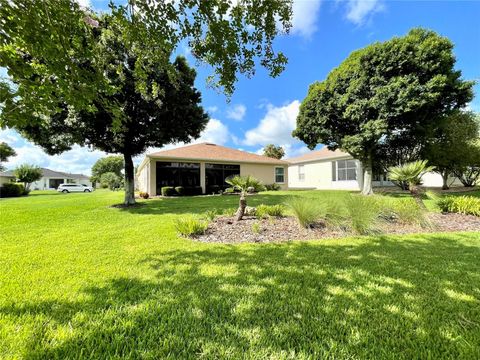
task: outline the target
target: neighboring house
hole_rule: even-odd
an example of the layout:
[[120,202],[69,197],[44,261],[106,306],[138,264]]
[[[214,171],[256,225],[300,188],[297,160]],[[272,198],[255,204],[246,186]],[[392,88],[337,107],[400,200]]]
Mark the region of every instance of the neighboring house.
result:
[[13,182],[15,181],[15,177],[13,174],[13,172],[7,171],[5,172],[0,172],[0,186],[6,183]]
[[[320,150],[313,151],[298,157],[287,159],[290,164],[288,168],[288,188],[301,189],[331,189],[354,190],[361,190],[363,186],[363,170],[360,161],[356,160],[350,155],[339,150],[331,151],[325,147]],[[442,179],[440,175],[431,171],[422,178],[423,185],[429,187],[442,187]],[[388,186],[394,186],[394,184],[387,179],[385,175],[374,174],[373,181],[373,186],[379,187]],[[457,179],[451,178],[452,185],[462,185]]]
[[137,169],[138,189],[153,195],[161,195],[161,188],[165,186],[201,187],[203,193],[211,193],[226,188],[225,178],[235,175],[251,175],[266,184],[278,183],[283,189],[287,188],[288,180],[287,176],[288,162],[226,147],[210,143],[200,143],[169,150],[161,151],[147,155]]
[[[93,185],[88,176],[81,174],[77,174],[67,173],[55,171],[45,168],[41,168],[42,172],[42,178],[36,182],[31,184],[30,189],[35,190],[55,190],[60,184],[67,183],[71,183],[84,184],[89,186],[93,186]],[[0,183],[8,181],[15,181],[14,171],[7,171],[0,174]]]

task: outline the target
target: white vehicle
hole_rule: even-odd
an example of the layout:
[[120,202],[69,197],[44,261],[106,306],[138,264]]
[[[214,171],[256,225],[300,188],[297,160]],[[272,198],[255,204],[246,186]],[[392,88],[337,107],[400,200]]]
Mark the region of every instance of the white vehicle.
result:
[[58,192],[66,193],[73,192],[91,192],[93,191],[93,187],[82,184],[60,184],[57,189]]

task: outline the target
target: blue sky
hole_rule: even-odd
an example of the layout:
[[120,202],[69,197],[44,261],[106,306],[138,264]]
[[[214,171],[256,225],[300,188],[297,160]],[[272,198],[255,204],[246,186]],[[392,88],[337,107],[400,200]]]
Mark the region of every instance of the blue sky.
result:
[[[354,50],[365,46],[375,41],[383,41],[392,37],[406,34],[411,28],[420,26],[431,29],[451,39],[455,45],[454,51],[457,58],[457,68],[461,70],[465,79],[480,79],[480,1],[389,1],[373,0],[369,1],[351,0],[343,1],[302,0],[294,2],[293,30],[290,35],[279,38],[276,42],[276,49],[284,52],[290,60],[286,70],[277,78],[271,79],[263,69],[258,68],[255,76],[249,80],[241,76],[229,104],[224,95],[213,89],[206,87],[206,77],[212,73],[208,65],[197,68],[198,75],[196,84],[203,94],[203,104],[211,116],[211,120],[199,141],[206,141],[254,152],[261,152],[263,146],[269,143],[279,144],[286,148],[288,156],[296,156],[308,151],[303,143],[291,137],[299,105],[306,94],[310,83],[325,78],[331,69],[337,66]],[[23,139],[14,130],[0,130],[0,141],[5,141],[15,147],[18,154],[6,166],[10,168],[26,162],[61,171],[79,172],[90,174],[91,165],[104,154],[100,152],[78,147],[59,156],[48,156],[37,147]],[[476,97],[469,106],[476,111],[480,111],[480,84],[475,87]],[[106,9],[107,1],[78,0],[83,4],[87,3],[97,9]],[[184,47],[178,50],[189,58],[191,65],[195,64]],[[141,156],[135,160],[141,161]]]

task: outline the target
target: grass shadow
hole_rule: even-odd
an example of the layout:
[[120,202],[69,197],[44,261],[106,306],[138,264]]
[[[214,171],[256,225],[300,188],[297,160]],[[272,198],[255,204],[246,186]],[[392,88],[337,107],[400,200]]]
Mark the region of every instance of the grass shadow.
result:
[[[135,358],[313,358],[383,358],[400,359],[423,358],[477,358],[480,353],[480,249],[475,234],[458,234],[454,237],[441,235],[421,235],[409,238],[391,237],[366,238],[332,242],[278,244],[257,246],[206,246],[201,249],[153,253],[142,260],[138,265],[148,267],[154,276],[147,278],[126,277],[114,279],[102,286],[83,288],[83,301],[47,301],[28,304],[12,304],[0,308],[0,315],[13,318],[32,317],[37,325],[25,349],[24,358],[66,358],[77,357],[100,358],[120,357]],[[53,338],[54,332],[66,328],[73,329],[61,340]]]

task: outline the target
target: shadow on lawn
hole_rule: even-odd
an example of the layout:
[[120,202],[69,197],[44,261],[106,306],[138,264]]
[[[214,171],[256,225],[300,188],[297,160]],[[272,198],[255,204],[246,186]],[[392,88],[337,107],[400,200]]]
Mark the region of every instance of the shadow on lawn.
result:
[[[135,214],[181,214],[194,213],[199,214],[209,210],[218,209],[220,212],[226,209],[238,208],[239,196],[233,195],[226,195],[224,196],[207,196],[185,197],[159,198],[151,199],[143,202],[144,206],[134,207],[123,207],[120,211],[126,211]],[[285,202],[290,196],[274,194],[256,194],[247,197],[248,206],[256,206],[260,204],[276,204]]]
[[[480,252],[478,246],[468,246],[473,234],[456,235],[463,243],[441,236],[418,236],[410,241],[387,237],[329,245],[328,241],[321,243],[298,243],[242,247],[226,246],[208,246],[201,250],[152,254],[138,265],[150,268],[156,276],[149,280],[137,278],[118,278],[102,287],[84,289],[87,299],[82,302],[55,301],[0,308],[0,314],[16,317],[34,316],[37,325],[24,354],[26,358],[107,357],[148,358],[377,358],[477,358],[480,354]],[[74,330],[64,339],[53,339],[52,334],[60,327],[70,327]]]

